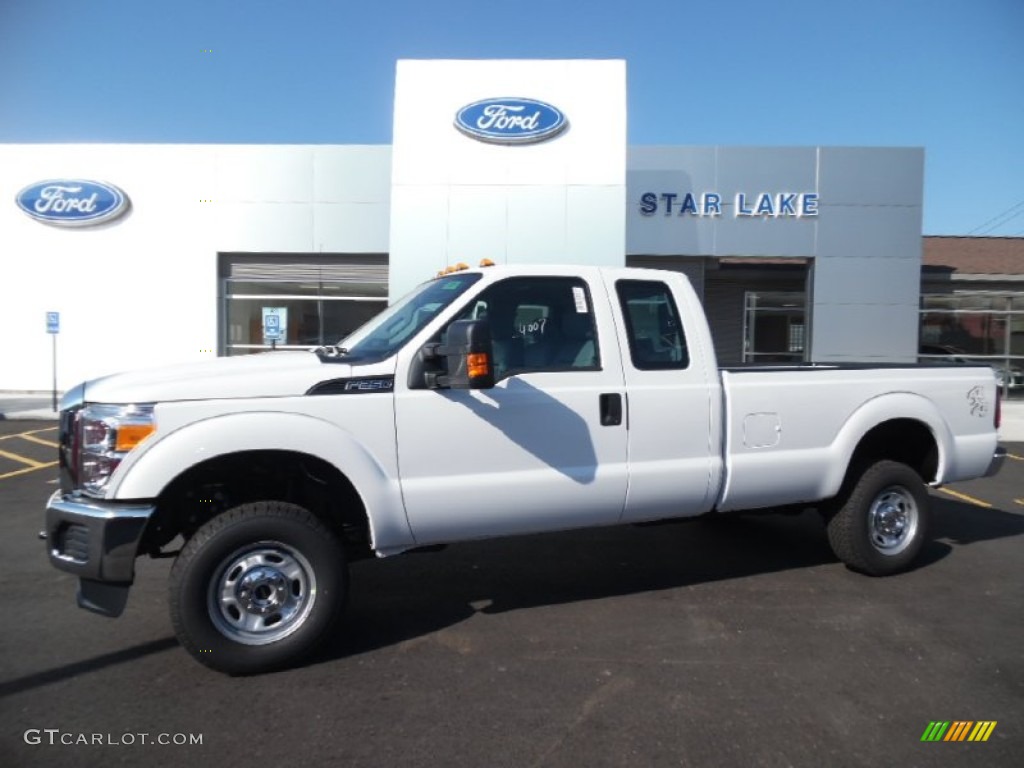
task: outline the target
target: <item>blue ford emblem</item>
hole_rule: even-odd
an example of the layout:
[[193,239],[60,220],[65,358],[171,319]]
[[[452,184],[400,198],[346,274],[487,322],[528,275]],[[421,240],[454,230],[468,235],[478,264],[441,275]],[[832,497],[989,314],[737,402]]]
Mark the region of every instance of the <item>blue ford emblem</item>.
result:
[[89,226],[108,221],[122,214],[126,209],[128,200],[124,192],[112,184],[78,179],[45,180],[25,187],[16,196],[17,205],[29,216],[40,221],[59,226]]
[[558,108],[541,101],[525,98],[493,98],[475,102],[461,108],[456,114],[455,127],[467,135],[484,142],[507,144],[535,143],[554,137],[565,129],[568,124],[566,117]]

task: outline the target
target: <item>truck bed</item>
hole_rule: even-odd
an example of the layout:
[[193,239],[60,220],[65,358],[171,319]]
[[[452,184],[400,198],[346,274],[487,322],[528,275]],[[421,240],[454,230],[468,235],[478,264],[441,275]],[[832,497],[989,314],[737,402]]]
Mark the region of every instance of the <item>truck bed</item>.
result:
[[987,400],[980,382],[993,375],[987,366],[911,364],[872,365],[860,364],[804,364],[800,365],[730,366],[719,369],[724,392],[724,421],[726,480],[716,508],[722,511],[772,507],[829,498],[837,493],[858,440],[875,424],[892,423],[884,434],[886,440],[914,439],[911,420],[926,425],[938,446],[934,476],[923,479],[936,485],[982,474],[990,461],[997,442],[992,428],[994,403]]

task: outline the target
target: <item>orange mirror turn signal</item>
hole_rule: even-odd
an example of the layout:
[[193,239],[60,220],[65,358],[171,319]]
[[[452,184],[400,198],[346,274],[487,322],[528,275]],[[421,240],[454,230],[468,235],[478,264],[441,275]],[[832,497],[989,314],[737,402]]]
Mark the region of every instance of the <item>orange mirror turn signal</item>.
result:
[[489,376],[491,369],[489,357],[488,353],[472,353],[467,355],[467,373],[470,379],[475,379]]

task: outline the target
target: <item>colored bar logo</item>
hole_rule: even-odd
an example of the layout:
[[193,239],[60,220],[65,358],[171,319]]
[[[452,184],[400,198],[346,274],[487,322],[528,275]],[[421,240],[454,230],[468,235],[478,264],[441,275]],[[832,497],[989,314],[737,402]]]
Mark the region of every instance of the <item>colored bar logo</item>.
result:
[[937,741],[958,742],[968,741],[975,742],[988,741],[998,721],[930,721],[921,737],[922,742],[933,742]]

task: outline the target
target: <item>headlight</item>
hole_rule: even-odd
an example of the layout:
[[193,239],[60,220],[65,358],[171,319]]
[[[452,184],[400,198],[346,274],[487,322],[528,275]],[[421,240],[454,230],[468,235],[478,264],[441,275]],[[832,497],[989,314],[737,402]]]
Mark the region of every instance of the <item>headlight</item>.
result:
[[126,455],[156,430],[153,404],[135,405],[90,404],[83,409],[79,417],[80,445],[79,482],[86,493],[97,496],[102,495],[109,478]]

